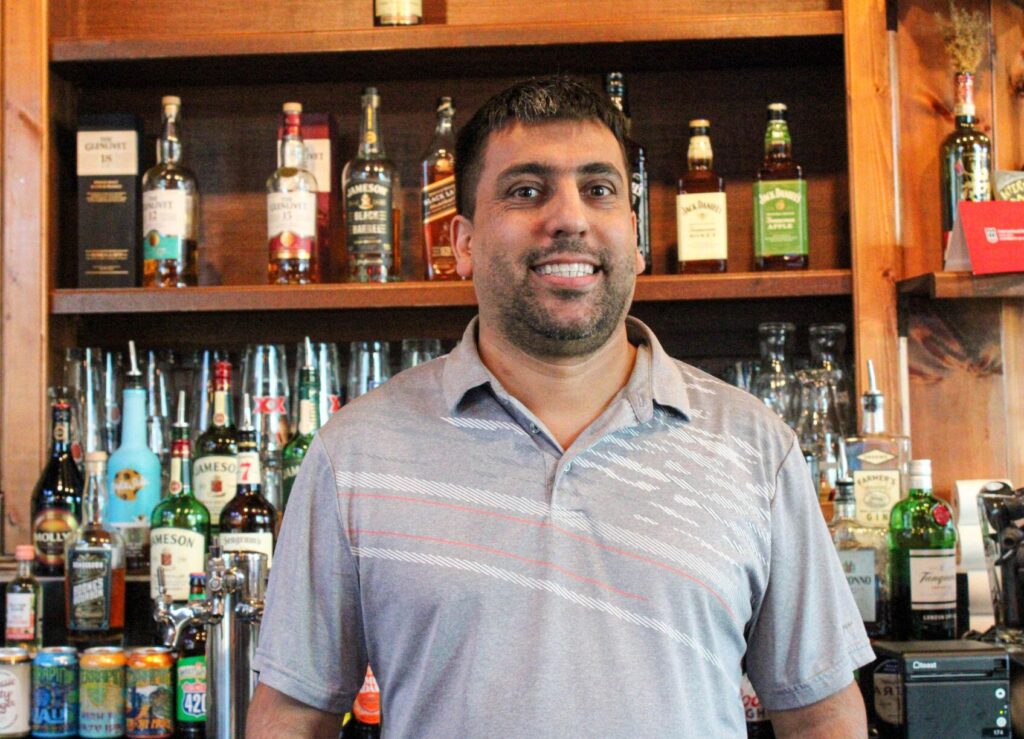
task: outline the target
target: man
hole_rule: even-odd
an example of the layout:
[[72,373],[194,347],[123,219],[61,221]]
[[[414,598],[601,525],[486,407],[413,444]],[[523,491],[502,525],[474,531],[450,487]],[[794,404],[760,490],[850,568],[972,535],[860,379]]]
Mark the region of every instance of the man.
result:
[[460,274],[473,277],[480,313],[451,355],[400,374],[382,388],[343,408],[319,433],[299,474],[278,544],[256,667],[262,673],[248,721],[250,737],[333,736],[370,663],[381,689],[384,730],[389,737],[736,737],[746,732],[739,694],[742,660],[780,736],[826,737],[866,736],[864,709],[851,672],[873,656],[827,533],[795,435],[754,398],[668,357],[646,326],[625,317],[643,261],[637,250],[620,116],[602,97],[578,82],[557,77],[521,83],[491,99],[461,131],[456,156],[460,204],[452,232]]

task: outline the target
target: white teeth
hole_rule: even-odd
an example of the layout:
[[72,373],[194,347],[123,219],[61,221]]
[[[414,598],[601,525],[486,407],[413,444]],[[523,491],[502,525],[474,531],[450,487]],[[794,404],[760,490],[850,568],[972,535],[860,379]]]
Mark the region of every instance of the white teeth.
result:
[[548,263],[535,268],[537,272],[542,275],[553,275],[563,277],[579,277],[593,274],[596,270],[593,264],[582,263]]

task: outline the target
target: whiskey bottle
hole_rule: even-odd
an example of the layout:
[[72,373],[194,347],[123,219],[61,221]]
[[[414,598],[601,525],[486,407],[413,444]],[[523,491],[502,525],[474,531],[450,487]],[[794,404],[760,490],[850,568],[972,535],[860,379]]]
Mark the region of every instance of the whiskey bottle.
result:
[[17,568],[16,576],[5,586],[5,647],[23,647],[33,656],[42,646],[43,608],[41,585],[32,574],[32,568],[35,557],[35,547],[31,545],[18,545],[15,549]]
[[157,153],[157,163],[143,175],[142,184],[143,196],[143,287],[182,287],[197,284],[197,245],[199,193],[195,175],[181,163],[182,151],[180,136],[181,102],[178,96],[164,96],[162,100],[162,126]]
[[782,269],[806,269],[808,265],[808,237],[807,184],[800,165],[793,161],[791,138],[786,118],[788,109],[781,102],[768,105],[768,119],[765,137],[765,157],[753,186],[754,242],[755,266],[759,269],[771,270]]
[[[207,696],[207,670],[206,649],[207,637],[206,624],[193,618],[181,633],[179,656],[175,664],[176,680],[176,737],[180,739],[206,739]],[[196,572],[189,575],[189,601],[205,600],[205,572]]]
[[233,401],[231,391],[231,362],[219,359],[215,364],[214,377],[213,410],[210,425],[197,439],[194,478],[196,497],[208,509],[211,525],[211,536],[217,535],[221,510],[235,496],[237,473],[237,431],[233,418]]
[[[65,606],[68,636],[71,643],[81,648],[87,646],[119,646],[123,644],[125,609],[125,546],[119,534],[103,527],[103,501],[105,497],[103,476],[93,468],[90,473],[83,505],[83,525],[66,544]],[[106,452],[97,451],[86,454],[87,465],[92,459],[100,463],[106,462]]]
[[307,363],[301,368],[299,378],[299,418],[297,430],[283,450],[283,489],[282,508],[286,507],[298,471],[319,426],[319,394],[316,371],[311,362],[312,350],[307,346]]
[[384,26],[416,25],[422,23],[422,0],[374,0],[374,15],[375,25]]
[[643,256],[645,265],[644,274],[652,274],[652,261],[650,227],[648,175],[646,149],[630,137],[631,131],[631,122],[623,72],[610,72],[605,76],[606,91],[612,103],[622,112],[625,123],[625,138],[626,150],[630,172],[630,195],[631,207],[637,218],[637,243],[639,251]]
[[346,244],[349,281],[362,282],[384,282],[398,280],[400,273],[400,250],[398,239],[400,233],[399,180],[397,169],[386,156],[381,142],[379,120],[380,97],[375,87],[366,87],[361,98],[362,110],[359,148],[355,158],[347,162],[343,170],[343,193],[345,205]]
[[943,246],[947,244],[957,216],[957,204],[962,201],[988,201],[993,199],[991,176],[991,144],[987,136],[976,127],[975,107],[973,97],[973,73],[959,72],[956,76],[955,130],[948,135],[941,147],[941,194]]
[[161,499],[161,465],[158,457],[148,446],[146,423],[147,394],[139,367],[134,342],[129,342],[130,368],[127,374],[123,393],[121,445],[109,458],[107,481],[109,491],[108,522],[120,535],[123,541],[128,570],[133,574],[149,574],[150,515]]
[[33,490],[32,501],[33,540],[35,551],[35,572],[40,575],[64,575],[64,548],[66,540],[78,529],[81,515],[83,485],[81,474],[72,457],[70,445],[70,432],[71,416],[70,393],[67,388],[58,387],[51,408],[51,441],[50,456]]
[[172,428],[172,444],[168,490],[169,496],[156,506],[151,516],[151,563],[150,568],[151,598],[158,598],[158,569],[162,568],[167,591],[175,601],[184,601],[189,595],[189,580],[191,573],[205,569],[206,553],[209,542],[210,517],[207,508],[194,497],[192,489],[192,470],[190,430],[186,421],[185,392],[180,390],[177,409],[177,419]]
[[440,97],[437,102],[437,121],[432,140],[422,162],[422,219],[427,280],[447,280],[458,279],[450,232],[450,224],[456,213],[456,186],[454,172],[454,157],[455,141],[453,129],[453,119],[455,111],[451,97]]
[[710,124],[706,119],[697,119],[689,121],[690,137],[687,157],[689,170],[679,179],[676,201],[678,265],[680,273],[709,273],[726,271],[728,251],[727,209],[724,179],[714,172],[712,147],[709,134]]
[[888,553],[885,529],[863,525],[856,517],[856,500],[854,494],[854,484],[851,478],[844,478],[837,481],[834,514],[829,527],[844,572],[868,634],[871,638],[882,638],[888,635],[888,586],[887,579]]
[[845,438],[845,461],[853,479],[857,518],[863,525],[884,528],[889,525],[889,515],[892,508],[902,495],[906,485],[910,455],[910,439],[904,436],[893,435],[886,432],[884,395],[878,389],[873,361],[868,359],[867,368],[869,388],[861,397],[862,423],[860,435]]
[[290,102],[283,105],[284,126],[279,149],[280,165],[266,181],[269,258],[268,265],[268,283],[273,284],[308,284],[320,281],[317,259],[317,183],[306,162],[306,150],[300,133],[302,105],[298,103]]
[[957,532],[949,506],[932,495],[931,460],[912,460],[909,465],[910,477],[908,497],[898,501],[891,511],[888,538],[889,560],[889,585],[891,601],[893,639],[916,640],[957,639],[956,608],[956,558]]
[[267,556],[267,567],[271,566],[275,541],[276,509],[262,496],[261,465],[256,433],[252,423],[249,397],[246,393],[243,408],[243,423],[238,433],[237,491],[235,497],[225,505],[220,514],[218,541],[223,552],[250,551],[262,553]]

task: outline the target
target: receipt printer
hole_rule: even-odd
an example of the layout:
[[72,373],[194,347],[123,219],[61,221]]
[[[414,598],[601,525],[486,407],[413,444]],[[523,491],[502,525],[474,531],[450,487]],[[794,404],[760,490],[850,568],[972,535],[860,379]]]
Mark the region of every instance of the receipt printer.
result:
[[873,644],[878,659],[872,667],[862,668],[872,670],[873,688],[869,701],[872,723],[883,739],[930,739],[1007,738],[1011,737],[1009,658],[1004,649],[990,644],[965,640],[945,641],[878,641]]

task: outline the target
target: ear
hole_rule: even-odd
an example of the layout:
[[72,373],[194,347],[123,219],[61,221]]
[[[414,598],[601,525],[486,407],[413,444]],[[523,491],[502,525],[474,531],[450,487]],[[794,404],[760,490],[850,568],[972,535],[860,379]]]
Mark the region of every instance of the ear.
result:
[[450,225],[450,235],[456,259],[456,269],[461,278],[466,279],[472,277],[472,246],[473,224],[471,220],[461,215],[455,215]]

